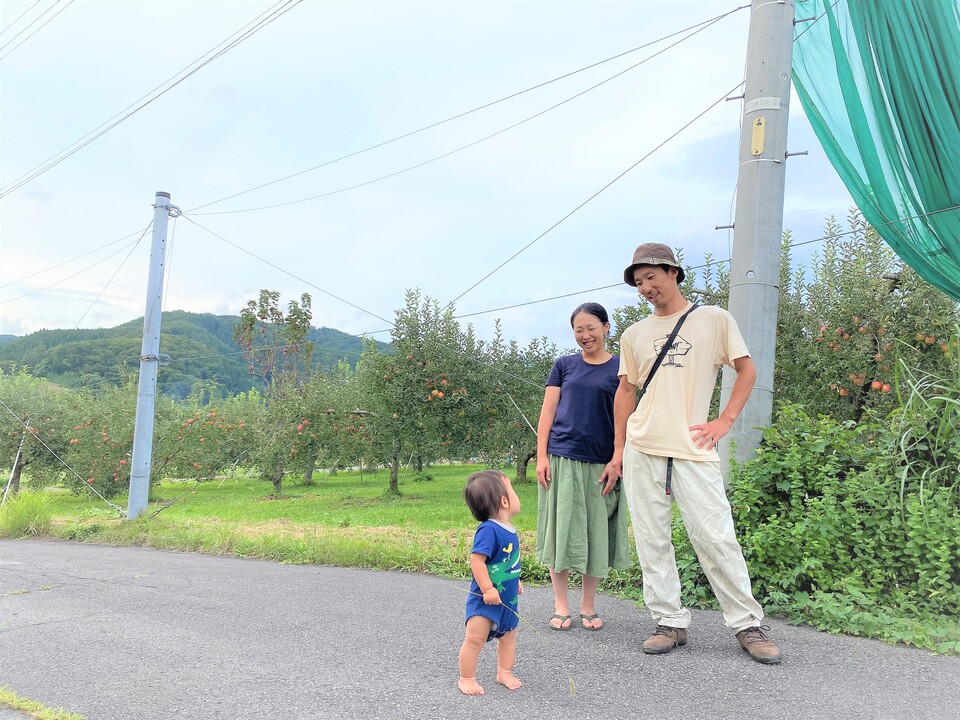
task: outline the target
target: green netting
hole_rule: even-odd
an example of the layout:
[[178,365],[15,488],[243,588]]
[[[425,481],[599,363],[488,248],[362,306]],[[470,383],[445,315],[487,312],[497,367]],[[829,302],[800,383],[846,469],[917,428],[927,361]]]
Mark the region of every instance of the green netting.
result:
[[826,153],[863,214],[906,264],[954,299],[960,300],[960,0],[797,0],[797,17],[817,15],[817,22],[797,24],[793,74],[800,101]]

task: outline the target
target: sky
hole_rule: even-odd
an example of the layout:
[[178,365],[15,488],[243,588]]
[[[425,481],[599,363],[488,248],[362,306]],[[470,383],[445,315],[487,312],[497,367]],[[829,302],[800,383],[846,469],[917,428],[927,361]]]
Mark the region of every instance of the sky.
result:
[[[42,329],[112,327],[144,315],[155,194],[164,190],[183,214],[169,224],[163,309],[235,315],[264,288],[280,292],[283,304],[307,292],[313,297],[313,324],[389,341],[388,326],[409,288],[447,304],[485,340],[499,317],[504,338],[524,344],[538,336],[570,348],[569,312],[583,301],[601,302],[608,310],[639,301],[621,277],[637,243],[656,241],[681,249],[688,265],[730,257],[732,219],[742,107],[739,101],[724,101],[690,123],[743,80],[750,12],[747,0],[416,2],[298,0],[3,0],[0,11],[0,333],[22,335]],[[795,94],[789,106],[789,151],[810,153],[787,160],[784,223],[798,243],[819,238],[827,216],[846,217],[853,203],[813,135]],[[274,12],[278,15],[231,48],[224,44]],[[704,30],[662,38],[731,12]],[[818,242],[798,248],[796,259],[808,262]]]

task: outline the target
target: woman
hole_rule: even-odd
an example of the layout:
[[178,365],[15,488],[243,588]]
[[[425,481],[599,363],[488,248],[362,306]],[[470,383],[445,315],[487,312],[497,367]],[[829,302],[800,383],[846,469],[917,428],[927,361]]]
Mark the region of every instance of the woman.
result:
[[598,303],[585,303],[574,310],[570,322],[581,353],[557,358],[548,378],[537,433],[538,522],[536,540],[536,558],[549,568],[555,596],[555,612],[548,625],[555,630],[569,630],[572,624],[567,591],[571,569],[582,574],[582,594],[579,611],[582,628],[598,631],[603,625],[595,606],[598,582],[612,569],[626,569],[629,563],[626,502],[620,499],[621,492],[616,470],[609,465],[614,447],[613,400],[618,384],[619,358],[606,351],[605,342],[610,326],[606,310]]

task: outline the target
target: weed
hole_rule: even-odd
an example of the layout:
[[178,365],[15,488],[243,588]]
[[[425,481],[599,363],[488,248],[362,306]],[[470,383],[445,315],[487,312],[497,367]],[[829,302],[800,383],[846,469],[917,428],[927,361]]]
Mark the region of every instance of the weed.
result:
[[25,537],[45,535],[49,533],[51,526],[51,505],[50,496],[43,492],[29,492],[23,491],[12,499],[7,501],[0,510],[0,535],[10,537]]

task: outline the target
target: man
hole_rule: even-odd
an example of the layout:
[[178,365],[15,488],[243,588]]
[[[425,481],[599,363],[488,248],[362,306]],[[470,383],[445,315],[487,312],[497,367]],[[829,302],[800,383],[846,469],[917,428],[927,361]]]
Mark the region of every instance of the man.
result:
[[[779,649],[766,636],[762,609],[753,597],[747,567],[734,531],[732,514],[725,492],[716,445],[729,431],[745,404],[756,379],[755,367],[733,317],[720,307],[697,307],[684,321],[639,403],[636,395],[681,316],[692,307],[678,289],[685,275],[670,248],[657,242],[639,245],[623,279],[654,307],[653,314],[625,330],[621,339],[620,380],[614,403],[615,427],[614,463],[621,468],[643,579],[644,601],[658,626],[642,647],[646,654],[662,654],[686,643],[691,616],[680,600],[681,587],[671,536],[672,502],[677,502],[689,538],[721,606],[726,625],[733,630],[742,647],[758,662],[774,665],[782,660]],[[718,370],[723,365],[731,365],[738,373],[728,403],[713,421],[707,419]]]

